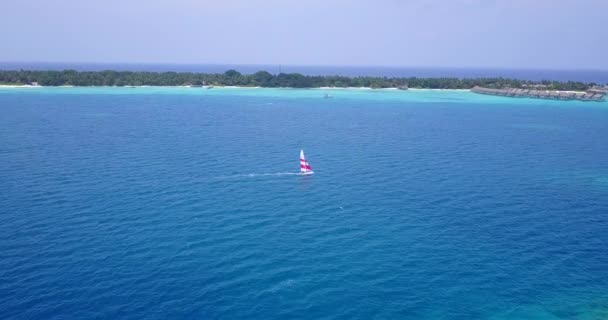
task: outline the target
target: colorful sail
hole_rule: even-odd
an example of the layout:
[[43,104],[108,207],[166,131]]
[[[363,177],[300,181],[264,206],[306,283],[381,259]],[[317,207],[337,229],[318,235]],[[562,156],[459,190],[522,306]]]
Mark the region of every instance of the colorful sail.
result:
[[310,174],[314,173],[312,170],[310,165],[306,159],[304,155],[303,149],[302,151],[301,149],[300,156],[300,168],[301,174]]

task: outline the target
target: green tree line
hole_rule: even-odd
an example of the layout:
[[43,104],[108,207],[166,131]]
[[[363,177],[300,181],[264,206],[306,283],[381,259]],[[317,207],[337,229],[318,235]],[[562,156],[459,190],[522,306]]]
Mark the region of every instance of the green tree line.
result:
[[39,85],[50,86],[70,85],[75,86],[173,86],[202,84],[220,86],[250,86],[273,87],[309,88],[322,87],[352,87],[395,88],[407,86],[411,88],[450,89],[469,89],[475,86],[479,86],[491,88],[520,88],[538,85],[550,90],[585,90],[594,85],[594,83],[573,82],[543,81],[538,82],[503,78],[455,78],[381,77],[359,76],[355,77],[337,76],[309,76],[296,73],[287,73],[272,74],[266,71],[259,71],[253,74],[242,74],[235,70],[229,70],[224,73],[209,74],[205,73],[175,72],[141,72],[119,71],[80,71],[70,70],[56,71],[0,70],[0,84],[30,84],[36,81]]

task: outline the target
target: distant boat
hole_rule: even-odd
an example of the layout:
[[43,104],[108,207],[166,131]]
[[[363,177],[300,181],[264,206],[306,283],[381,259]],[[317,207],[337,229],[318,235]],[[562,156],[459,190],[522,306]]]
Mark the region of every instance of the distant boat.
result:
[[207,89],[212,89],[215,87],[211,86],[207,86]]
[[333,97],[327,93],[324,94],[324,99],[328,99]]
[[314,173],[312,170],[310,165],[306,159],[304,155],[303,149],[302,151],[301,149],[300,156],[300,174],[303,175],[310,175]]

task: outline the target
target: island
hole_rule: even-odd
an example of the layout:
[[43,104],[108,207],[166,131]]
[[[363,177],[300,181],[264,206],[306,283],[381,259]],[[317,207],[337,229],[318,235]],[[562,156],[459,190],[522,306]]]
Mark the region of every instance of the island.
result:
[[0,85],[30,85],[34,83],[43,86],[183,86],[200,87],[227,86],[283,88],[324,88],[328,87],[345,88],[351,87],[379,89],[383,88],[410,89],[466,89],[476,93],[515,97],[526,97],[571,100],[602,101],[608,90],[605,86],[600,88],[596,83],[549,81],[551,80],[535,81],[501,78],[460,78],[446,77],[434,78],[357,76],[351,77],[335,75],[318,76],[295,73],[286,73],[272,74],[266,71],[259,71],[252,74],[243,74],[235,70],[229,70],[223,73],[163,72],[101,71],[81,71],[71,70],[55,71],[33,70],[0,70]]

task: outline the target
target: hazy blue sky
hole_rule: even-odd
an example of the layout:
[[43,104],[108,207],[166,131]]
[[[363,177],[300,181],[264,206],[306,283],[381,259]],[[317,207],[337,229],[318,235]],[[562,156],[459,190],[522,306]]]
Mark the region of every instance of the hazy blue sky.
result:
[[215,1],[189,0],[160,1],[156,0],[2,0],[0,15],[0,61],[187,63],[338,65],[429,66],[475,67],[528,67],[570,69],[587,68],[608,70],[608,0],[389,0],[364,1],[348,0],[219,0]]

